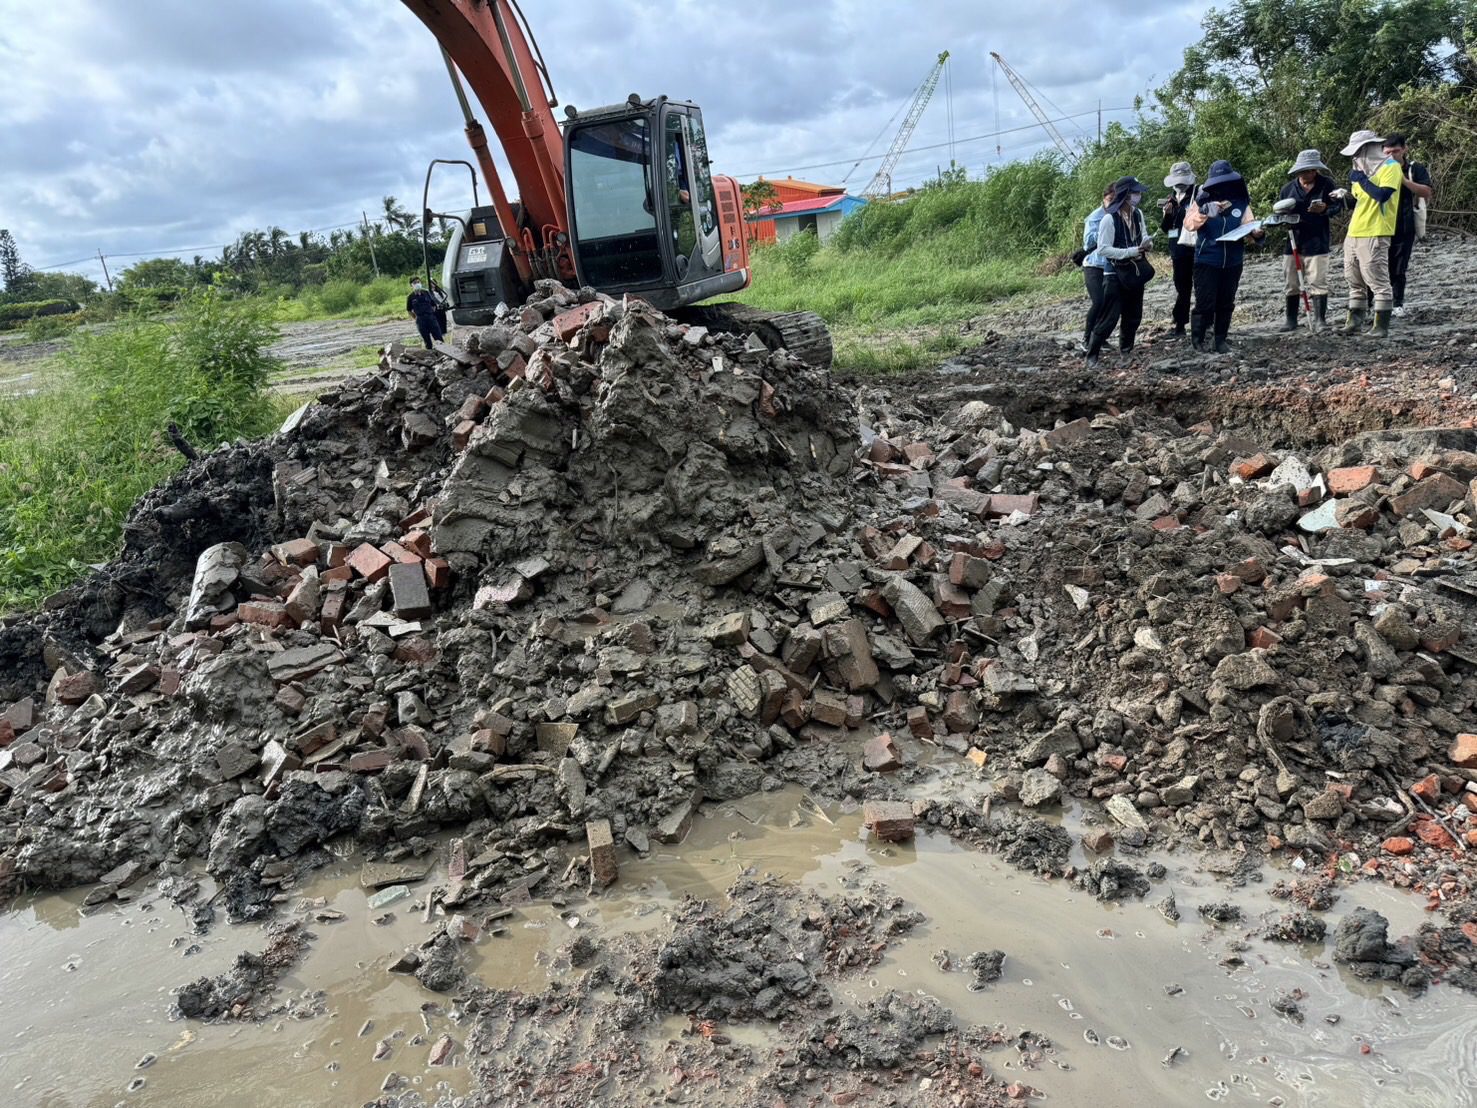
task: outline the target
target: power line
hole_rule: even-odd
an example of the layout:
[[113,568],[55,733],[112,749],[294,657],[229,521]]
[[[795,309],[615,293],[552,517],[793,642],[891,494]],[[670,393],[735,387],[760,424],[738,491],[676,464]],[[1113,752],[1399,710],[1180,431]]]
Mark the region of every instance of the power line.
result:
[[[777,173],[823,168],[850,164],[854,159],[849,157],[834,161],[789,167],[783,170],[750,171],[734,173],[733,176],[743,178],[773,175]],[[1028,125],[1003,129],[956,140],[955,145],[994,138],[1004,135],[1039,129],[1040,124],[1034,122]],[[944,142],[921,146],[910,147],[905,153],[911,153],[948,147],[950,142]],[[1059,118],[1050,122],[1062,122],[1072,119],[1096,114],[1097,108]],[[1136,111],[1134,105],[1101,109],[1106,112]],[[887,155],[870,155],[856,161],[877,160]]]
[[[208,251],[223,251],[235,243],[226,243],[168,249],[156,249],[132,252],[114,252],[105,256],[112,258],[155,257],[165,257],[178,254],[202,253]],[[32,267],[37,272],[53,270],[92,261],[95,256],[90,255],[86,257],[39,267]],[[301,234],[313,234],[359,226],[360,221],[356,220],[340,224],[308,229],[297,233]]]

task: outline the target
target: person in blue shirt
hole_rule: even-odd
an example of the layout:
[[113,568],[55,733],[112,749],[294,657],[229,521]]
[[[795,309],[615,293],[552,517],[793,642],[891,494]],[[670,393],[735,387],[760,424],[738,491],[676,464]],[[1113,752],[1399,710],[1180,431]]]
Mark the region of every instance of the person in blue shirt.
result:
[[1093,331],[1102,312],[1104,299],[1103,280],[1107,264],[1097,252],[1097,234],[1099,226],[1113,197],[1113,191],[1111,187],[1104,190],[1102,203],[1084,219],[1082,250],[1085,256],[1081,260],[1086,288],[1090,302],[1084,329],[1083,347],[1084,353],[1091,342]]
[[424,287],[419,277],[411,277],[410,282],[410,291],[406,303],[406,311],[415,321],[419,333],[426,349],[432,349],[433,341],[440,341],[444,339],[444,332],[438,320],[439,305],[435,296]]
[[[1206,351],[1208,343],[1207,332],[1213,328],[1214,351],[1219,354],[1231,353],[1227,338],[1243,268],[1245,237],[1221,242],[1223,237],[1254,221],[1248,189],[1241,175],[1224,159],[1212,163],[1205,183],[1185,217],[1184,227],[1196,233],[1194,282],[1195,300],[1191,327],[1192,346],[1198,351]],[[1265,231],[1259,228],[1247,236],[1259,242],[1265,237]]]

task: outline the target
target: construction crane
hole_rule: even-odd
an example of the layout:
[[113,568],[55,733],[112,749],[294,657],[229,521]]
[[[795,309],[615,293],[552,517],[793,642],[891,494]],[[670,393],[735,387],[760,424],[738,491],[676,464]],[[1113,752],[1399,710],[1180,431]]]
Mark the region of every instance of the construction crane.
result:
[[901,126],[871,181],[861,195],[865,198],[871,200],[888,195],[891,191],[892,173],[905,150],[915,128],[936,88],[949,56],[947,50],[940,53],[934,66],[917,89]]
[[1047,132],[1058,149],[1069,159],[1075,160],[1077,155],[1075,151],[1030,93],[1024,81],[1008,63],[996,52],[991,52],[990,56],[999,66],[1013,87],[1036,119]]

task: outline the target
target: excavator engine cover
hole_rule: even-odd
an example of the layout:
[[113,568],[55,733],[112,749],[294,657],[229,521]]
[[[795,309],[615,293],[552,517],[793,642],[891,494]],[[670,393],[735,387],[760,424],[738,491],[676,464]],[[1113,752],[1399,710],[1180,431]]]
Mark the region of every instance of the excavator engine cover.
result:
[[498,303],[505,303],[511,308],[522,304],[529,290],[520,281],[506,240],[501,237],[494,209],[490,207],[476,207],[469,214],[468,225],[475,232],[479,227],[491,230],[489,237],[470,240],[464,235],[454,234],[451,249],[455,249],[455,263],[449,274],[448,290],[453,305],[452,318],[459,325],[484,326],[495,322]]

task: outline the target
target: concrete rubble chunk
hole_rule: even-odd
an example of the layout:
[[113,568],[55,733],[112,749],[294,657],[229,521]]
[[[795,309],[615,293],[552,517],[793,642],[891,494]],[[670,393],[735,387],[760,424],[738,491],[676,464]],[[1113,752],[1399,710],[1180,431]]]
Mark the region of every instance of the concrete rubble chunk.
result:
[[685,799],[659,821],[652,835],[658,841],[665,844],[679,844],[686,836],[690,828],[696,810],[697,802],[692,799]]
[[593,882],[602,887],[608,887],[618,879],[618,867],[611,825],[609,819],[601,819],[586,822],[588,852]]
[[231,592],[250,556],[244,546],[234,541],[213,545],[201,553],[197,560],[189,598],[186,603],[184,625],[188,630],[197,630],[207,626],[211,617],[235,607]]
[[1061,781],[1046,770],[1041,768],[1028,769],[1023,775],[1019,789],[1021,803],[1030,808],[1059,804],[1062,790]]
[[1213,673],[1213,679],[1239,691],[1278,684],[1280,680],[1276,670],[1266,661],[1266,651],[1253,650],[1240,654],[1228,655],[1218,662]]
[[701,633],[704,638],[718,646],[735,646],[747,640],[752,629],[749,611],[740,611],[721,616],[704,626]]
[[285,682],[302,680],[344,660],[343,652],[329,643],[319,643],[305,647],[293,648],[270,655],[267,664],[269,674],[278,682]]
[[823,636],[823,647],[828,665],[848,690],[854,692],[873,688],[880,679],[880,672],[873,656],[865,625],[859,619],[853,618],[826,627]]
[[1120,794],[1112,797],[1106,802],[1105,807],[1109,815],[1120,824],[1131,829],[1144,832],[1149,830],[1147,822],[1129,797]]
[[395,615],[408,620],[419,620],[431,615],[432,609],[427,578],[421,567],[415,564],[397,563],[389,567],[388,573],[392,597],[392,605]]

